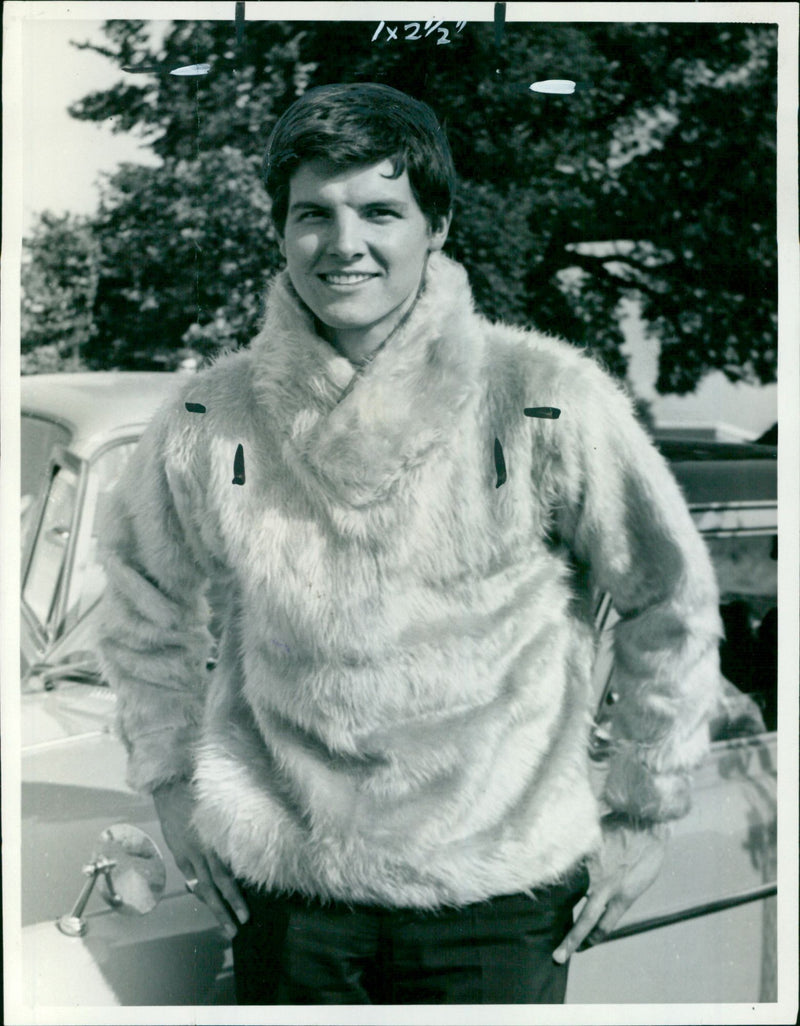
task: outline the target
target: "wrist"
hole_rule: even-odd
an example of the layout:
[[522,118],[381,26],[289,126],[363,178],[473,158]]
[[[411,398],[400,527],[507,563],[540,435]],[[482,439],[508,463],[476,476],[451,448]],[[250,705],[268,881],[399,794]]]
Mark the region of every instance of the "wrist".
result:
[[152,786],[151,791],[154,794],[160,791],[168,790],[184,786],[190,785],[192,781],[189,776],[179,775],[160,780]]
[[165,800],[177,794],[185,794],[191,791],[192,787],[192,782],[190,778],[186,777],[176,777],[161,782],[152,788],[150,793],[153,800],[157,803],[162,800]]
[[603,815],[601,822],[605,829],[623,829],[643,833],[648,833],[653,836],[666,839],[670,835],[671,829],[669,822],[641,816],[629,811],[617,810],[612,810]]

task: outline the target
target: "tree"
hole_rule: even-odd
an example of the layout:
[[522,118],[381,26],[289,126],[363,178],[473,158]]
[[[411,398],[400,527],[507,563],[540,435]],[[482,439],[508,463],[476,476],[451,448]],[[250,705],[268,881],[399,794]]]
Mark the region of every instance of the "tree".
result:
[[[158,50],[149,45],[145,23],[114,21],[104,25],[109,46],[95,48],[123,67],[162,67],[162,73],[126,77],[116,88],[88,96],[71,110],[75,117],[97,121],[112,117],[116,131],[144,130],[164,164],[158,169],[126,167],[109,179],[94,229],[103,254],[95,313],[98,331],[87,352],[92,365],[139,365],[156,351],[166,359],[188,344],[205,352],[246,342],[256,330],[264,281],[279,259],[258,172],[266,138],[277,117],[307,87],[333,81],[382,80],[431,103],[445,123],[461,178],[449,249],[469,270],[478,304],[488,315],[536,325],[592,349],[619,375],[625,371],[619,316],[620,299],[637,295],[649,330],[661,340],[660,391],[690,391],[707,371],[716,367],[733,379],[774,381],[776,360],[775,136],[776,34],[773,25],[621,24],[509,24],[499,51],[491,24],[449,26],[450,43],[437,45],[438,33],[412,41],[382,33],[373,41],[377,23],[249,22],[238,46],[232,22],[175,23]],[[531,81],[567,77],[579,83],[574,95],[540,95],[527,89]],[[211,64],[208,76],[187,78],[166,74],[169,68],[201,62]]]
[[94,228],[102,243],[102,271],[96,299],[97,334],[85,354],[92,366],[174,367],[185,349],[209,357],[223,348],[234,348],[251,337],[260,315],[260,297],[267,272],[276,268],[279,257],[269,216],[269,202],[259,181],[259,159],[227,145],[190,159],[168,157],[161,168],[126,165],[106,183]]
[[21,366],[23,373],[38,373],[81,369],[84,365],[85,351],[95,332],[94,307],[99,276],[98,263],[99,250],[89,220],[68,215],[58,216],[45,212],[37,219],[29,238],[23,240],[21,330]]

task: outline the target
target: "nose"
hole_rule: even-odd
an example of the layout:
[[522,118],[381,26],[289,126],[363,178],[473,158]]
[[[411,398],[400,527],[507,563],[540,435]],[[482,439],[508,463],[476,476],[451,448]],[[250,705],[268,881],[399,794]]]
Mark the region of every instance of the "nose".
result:
[[355,211],[342,211],[331,221],[326,247],[329,253],[343,260],[352,260],[364,254],[366,248],[360,228],[360,220]]

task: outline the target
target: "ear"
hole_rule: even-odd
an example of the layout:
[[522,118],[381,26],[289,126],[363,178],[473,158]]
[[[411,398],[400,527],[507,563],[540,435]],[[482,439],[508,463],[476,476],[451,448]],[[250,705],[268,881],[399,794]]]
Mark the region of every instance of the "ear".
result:
[[282,257],[286,258],[285,245],[285,239],[283,234],[278,233],[277,236],[278,246]]
[[452,218],[452,211],[446,215],[439,218],[438,221],[432,223],[429,230],[429,238],[428,251],[432,252],[441,250],[447,239]]

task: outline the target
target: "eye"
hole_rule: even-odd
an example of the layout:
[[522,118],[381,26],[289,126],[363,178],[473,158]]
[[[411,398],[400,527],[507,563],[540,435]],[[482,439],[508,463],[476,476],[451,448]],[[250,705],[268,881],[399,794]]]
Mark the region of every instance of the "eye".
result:
[[327,216],[325,211],[320,208],[311,208],[299,212],[296,216],[296,221],[300,222],[312,220],[317,220],[325,218]]
[[372,207],[367,210],[366,214],[367,218],[373,221],[383,222],[393,219],[398,219],[401,215],[395,208],[387,207]]

